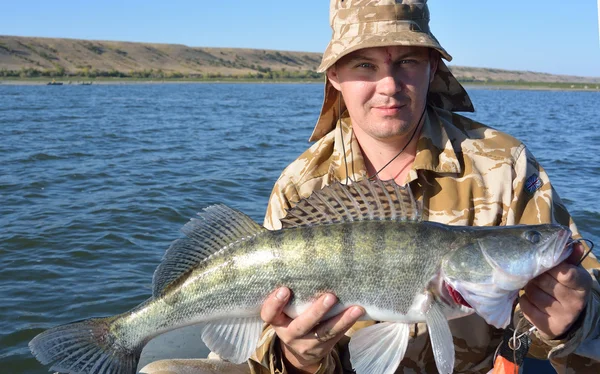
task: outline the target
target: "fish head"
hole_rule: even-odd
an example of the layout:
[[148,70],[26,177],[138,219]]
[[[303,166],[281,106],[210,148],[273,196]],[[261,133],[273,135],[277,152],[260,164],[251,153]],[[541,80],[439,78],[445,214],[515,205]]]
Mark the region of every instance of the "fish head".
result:
[[441,274],[446,284],[459,293],[466,303],[471,307],[490,324],[499,328],[505,328],[510,321],[513,304],[520,290],[532,279],[561,263],[570,255],[573,247],[566,244],[571,234],[569,228],[556,224],[547,224],[543,225],[523,225],[474,228],[463,232],[465,236],[459,239],[460,245],[446,256],[442,262]]

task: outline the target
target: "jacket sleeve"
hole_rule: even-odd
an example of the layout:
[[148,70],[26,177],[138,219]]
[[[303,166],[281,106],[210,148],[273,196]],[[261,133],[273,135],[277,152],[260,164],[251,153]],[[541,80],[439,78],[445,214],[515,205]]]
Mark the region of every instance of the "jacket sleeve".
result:
[[[600,372],[600,265],[594,255],[590,253],[582,265],[592,276],[593,284],[585,310],[564,338],[560,340],[547,340],[534,333],[529,353],[533,357],[541,359],[549,359],[558,373]],[[516,157],[513,184],[513,198],[506,219],[506,224],[523,224],[558,223],[570,228],[575,239],[581,238],[576,226],[566,208],[551,184],[547,174],[527,149],[523,146]],[[514,323],[517,327],[523,317],[517,307]],[[529,323],[523,320],[523,324]]]
[[286,215],[286,211],[292,207],[293,202],[299,200],[299,194],[293,183],[283,174],[282,175],[275,184],[271,193],[266,211],[263,226],[270,230],[276,230],[281,229],[282,225],[280,221]]

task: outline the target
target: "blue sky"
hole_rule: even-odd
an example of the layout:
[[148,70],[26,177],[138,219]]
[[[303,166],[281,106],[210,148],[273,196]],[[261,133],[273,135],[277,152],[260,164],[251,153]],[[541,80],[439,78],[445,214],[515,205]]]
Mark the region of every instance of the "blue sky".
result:
[[[59,37],[83,39],[173,43],[202,47],[234,47],[323,52],[331,34],[328,22],[328,0],[287,1],[283,0],[215,0],[129,1],[33,0],[29,1],[8,1],[2,4],[2,20],[0,24],[0,35]],[[454,58],[451,64],[470,66],[533,71],[560,74],[600,77],[600,51],[597,0],[531,0],[527,1],[449,0],[428,0],[432,16],[431,26],[435,35]]]

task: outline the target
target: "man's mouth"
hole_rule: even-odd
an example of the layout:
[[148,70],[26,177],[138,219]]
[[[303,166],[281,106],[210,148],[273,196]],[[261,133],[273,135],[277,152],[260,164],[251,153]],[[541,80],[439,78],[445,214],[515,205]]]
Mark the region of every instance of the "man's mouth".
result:
[[372,108],[376,110],[376,112],[386,115],[392,115],[398,113],[403,106],[399,105],[394,105],[392,106],[377,106]]

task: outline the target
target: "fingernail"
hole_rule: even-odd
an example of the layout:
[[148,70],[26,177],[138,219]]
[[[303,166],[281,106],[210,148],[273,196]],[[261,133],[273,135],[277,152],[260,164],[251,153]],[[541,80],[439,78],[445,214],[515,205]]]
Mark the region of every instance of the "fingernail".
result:
[[283,301],[286,300],[289,294],[289,292],[287,288],[281,288],[277,291],[276,296],[276,298],[279,300]]
[[328,308],[334,305],[337,301],[336,297],[330,294],[327,294],[324,299],[323,301],[323,305]]
[[350,316],[353,318],[358,318],[362,316],[364,314],[362,309],[358,307],[353,307],[350,312]]

